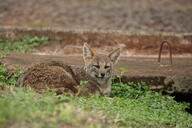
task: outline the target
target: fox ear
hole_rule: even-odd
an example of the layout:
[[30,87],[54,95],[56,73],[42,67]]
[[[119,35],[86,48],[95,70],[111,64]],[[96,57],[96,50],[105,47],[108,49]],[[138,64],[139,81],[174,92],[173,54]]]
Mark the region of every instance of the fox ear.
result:
[[116,48],[118,49],[113,50],[108,56],[113,63],[114,64],[116,64],[120,55],[120,48]]
[[87,43],[84,43],[83,50],[83,55],[84,61],[86,61],[93,58],[94,57],[94,53],[90,47]]

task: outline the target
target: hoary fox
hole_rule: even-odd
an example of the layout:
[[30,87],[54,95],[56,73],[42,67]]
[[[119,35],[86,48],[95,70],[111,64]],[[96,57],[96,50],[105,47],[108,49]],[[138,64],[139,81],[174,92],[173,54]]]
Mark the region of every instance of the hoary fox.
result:
[[[110,53],[107,55],[99,55],[94,52],[86,42],[83,47],[83,53],[84,65],[83,67],[79,67],[72,65],[68,65],[61,62],[58,62],[54,61],[37,64],[28,69],[18,80],[18,84],[21,86],[34,88],[38,91],[46,89],[55,89],[59,92],[62,92],[69,91],[75,94],[76,95],[82,95],[87,96],[91,94],[108,95],[110,94],[111,90],[112,79],[113,69],[114,64],[116,64],[120,55],[120,50],[119,48],[114,50]],[[82,81],[86,81],[83,85],[79,87],[78,85],[80,85]]]

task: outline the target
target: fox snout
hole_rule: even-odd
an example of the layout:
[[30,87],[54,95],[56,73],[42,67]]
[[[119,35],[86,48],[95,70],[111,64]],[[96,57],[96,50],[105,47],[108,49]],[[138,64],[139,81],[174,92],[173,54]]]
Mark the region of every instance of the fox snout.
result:
[[101,78],[105,78],[106,74],[104,73],[99,73],[94,75],[96,76],[94,77]]
[[104,78],[105,75],[106,74],[102,73],[98,75],[96,74],[95,76],[98,78]]
[[105,75],[105,73],[100,73],[100,76],[98,76],[103,78]]

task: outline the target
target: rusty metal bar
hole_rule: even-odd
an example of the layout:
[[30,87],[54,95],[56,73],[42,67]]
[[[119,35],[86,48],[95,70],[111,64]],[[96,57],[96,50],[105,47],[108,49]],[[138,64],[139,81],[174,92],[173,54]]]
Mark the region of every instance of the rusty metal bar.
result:
[[164,44],[167,44],[169,48],[169,55],[171,66],[173,62],[172,59],[172,49],[170,43],[167,41],[162,41],[160,46],[158,58],[158,61],[160,64],[162,51]]

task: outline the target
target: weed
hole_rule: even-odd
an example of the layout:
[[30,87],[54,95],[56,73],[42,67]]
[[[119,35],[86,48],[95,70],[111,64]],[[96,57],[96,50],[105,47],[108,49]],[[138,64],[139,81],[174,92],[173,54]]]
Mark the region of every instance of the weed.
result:
[[20,52],[22,53],[33,52],[35,51],[34,48],[39,45],[43,43],[48,43],[48,38],[44,37],[35,37],[37,36],[33,37],[28,35],[22,40],[17,40],[14,42],[6,41],[2,41],[1,39],[0,44],[0,57],[2,58],[13,52]]
[[89,81],[80,81],[80,85],[76,86],[76,89],[79,90],[83,88],[88,82]]
[[[148,89],[144,83],[136,84],[132,83],[122,84],[114,83],[112,87],[113,87],[112,94],[112,100],[104,97],[99,97],[83,98],[85,97],[76,98],[74,104],[80,107],[84,110],[88,111],[92,110],[93,111],[98,111],[101,113],[114,123],[119,126],[129,127],[127,126],[136,127],[172,127],[185,128],[192,127],[192,115],[184,111],[188,106],[189,108],[189,104],[185,103],[178,103],[172,99],[174,98],[170,96],[162,96],[161,93],[152,91]],[[120,86],[118,89],[115,87]]]
[[121,66],[118,70],[118,74],[113,77],[113,81],[116,79],[118,79],[121,84],[122,82],[122,80],[121,80],[123,76],[124,72],[125,74],[126,68],[122,67]]
[[120,97],[124,98],[137,99],[139,96],[143,95],[149,91],[149,86],[142,82],[140,83],[133,83],[129,82],[131,83],[113,83],[111,95],[111,97]]
[[0,65],[0,86],[11,85],[15,86],[18,78],[24,71],[19,69],[17,68],[19,67],[14,67],[16,68],[14,69],[18,71],[12,71],[8,69],[3,65]]

